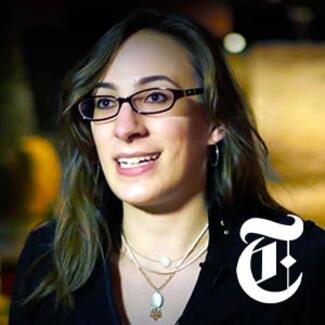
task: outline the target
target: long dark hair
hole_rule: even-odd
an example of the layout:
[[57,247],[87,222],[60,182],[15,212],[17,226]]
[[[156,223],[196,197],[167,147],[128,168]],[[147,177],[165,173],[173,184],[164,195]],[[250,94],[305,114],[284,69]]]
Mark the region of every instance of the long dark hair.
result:
[[[207,112],[216,125],[223,125],[225,129],[225,137],[219,145],[220,157],[217,167],[207,167],[207,179],[206,198],[209,204],[215,201],[226,210],[239,211],[247,206],[273,211],[286,211],[274,201],[268,193],[263,172],[268,153],[267,148],[257,131],[252,112],[239,91],[216,40],[206,30],[187,18],[173,14],[164,14],[149,10],[142,10],[133,13],[110,29],[95,45],[88,55],[78,64],[76,68],[67,78],[62,96],[62,113],[59,121],[63,132],[65,162],[61,193],[56,210],[56,227],[53,245],[53,267],[34,291],[24,303],[40,300],[52,292],[56,292],[57,303],[61,302],[73,307],[72,292],[84,285],[92,273],[99,258],[111,253],[119,252],[121,244],[120,237],[122,213],[121,202],[112,192],[107,184],[101,168],[90,129],[90,125],[81,119],[76,108],[77,102],[91,92],[117,50],[126,39],[139,30],[148,29],[164,33],[175,39],[187,49],[192,63],[205,90],[204,101]],[[214,148],[208,153],[213,155]]]

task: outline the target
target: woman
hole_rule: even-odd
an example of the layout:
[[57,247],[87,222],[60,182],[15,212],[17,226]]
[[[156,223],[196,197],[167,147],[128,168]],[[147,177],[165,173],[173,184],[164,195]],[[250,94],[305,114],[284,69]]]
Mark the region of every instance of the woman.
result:
[[[138,11],[116,25],[104,35],[68,79],[63,96],[62,122],[66,132],[67,158],[61,196],[55,220],[40,226],[31,233],[22,252],[17,269],[9,324],[226,324],[312,324],[321,317],[320,300],[324,295],[324,281],[325,233],[311,222],[288,216],[289,212],[274,201],[267,192],[263,172],[268,150],[256,130],[252,115],[239,93],[221,53],[210,34],[186,18],[149,11]],[[260,259],[251,259],[252,265],[247,266],[248,247],[245,241],[250,232],[257,236],[266,248],[260,247]],[[247,275],[254,273],[254,286],[247,285]],[[291,281],[283,277],[290,271]],[[275,254],[283,259],[278,263]],[[25,272],[31,265],[31,272]]]

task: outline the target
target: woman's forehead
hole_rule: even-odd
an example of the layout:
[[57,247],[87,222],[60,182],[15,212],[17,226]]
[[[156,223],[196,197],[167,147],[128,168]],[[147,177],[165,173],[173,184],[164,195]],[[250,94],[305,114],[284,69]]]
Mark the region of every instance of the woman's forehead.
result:
[[[123,84],[133,84],[137,83],[142,79],[148,76],[164,76],[183,86],[192,85],[195,80],[195,74],[188,51],[178,42],[170,36],[150,30],[143,30],[134,34],[123,43],[116,53],[106,69],[104,74],[102,80],[123,86]],[[163,83],[163,78],[160,79]]]

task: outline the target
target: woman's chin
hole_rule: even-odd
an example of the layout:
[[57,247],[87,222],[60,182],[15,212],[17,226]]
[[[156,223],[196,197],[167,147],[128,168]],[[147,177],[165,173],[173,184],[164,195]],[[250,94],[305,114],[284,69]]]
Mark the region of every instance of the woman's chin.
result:
[[157,197],[152,193],[151,195],[149,191],[142,191],[136,190],[138,191],[133,191],[125,190],[127,191],[122,191],[118,193],[116,193],[120,200],[126,203],[131,205],[142,206],[148,206],[153,204],[157,199]]

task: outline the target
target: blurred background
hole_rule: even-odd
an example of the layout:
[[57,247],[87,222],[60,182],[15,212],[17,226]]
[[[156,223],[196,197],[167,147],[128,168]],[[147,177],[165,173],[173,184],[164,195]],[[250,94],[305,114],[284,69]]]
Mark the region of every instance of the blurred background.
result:
[[255,112],[260,132],[264,138],[270,150],[270,170],[268,174],[268,185],[274,197],[284,205],[306,219],[311,219],[321,227],[325,227],[325,36],[325,4],[324,0],[304,1],[259,0],[225,1],[210,0],[190,1],[105,1],[93,0],[84,4],[80,1],[50,0],[2,0],[0,7],[1,17],[0,26],[0,236],[0,323],[5,325],[16,262],[30,228],[52,216],[53,205],[58,194],[62,169],[57,136],[58,100],[61,83],[65,75],[107,29],[128,12],[140,7],[177,11],[191,16],[209,29],[223,48],[231,66]]

